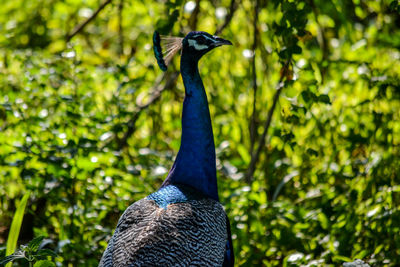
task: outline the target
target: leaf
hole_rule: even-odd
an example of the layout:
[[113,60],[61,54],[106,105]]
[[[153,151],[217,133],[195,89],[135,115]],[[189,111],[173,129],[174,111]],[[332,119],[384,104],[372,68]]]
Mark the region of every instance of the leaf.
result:
[[398,6],[398,0],[395,0],[391,2],[389,6],[390,11],[396,11],[396,10]]
[[23,251],[17,251],[17,252],[12,254],[8,256],[7,256],[0,261],[0,266],[2,266],[8,263],[9,264],[11,264],[11,261],[13,261],[17,259],[25,258],[25,255],[21,252]]
[[322,228],[326,230],[328,229],[330,224],[329,225],[329,221],[325,214],[321,212],[318,213],[318,219]]
[[237,150],[241,157],[243,161],[247,164],[250,162],[251,158],[251,156],[250,156],[248,151],[244,145],[238,144],[237,149]]
[[[30,195],[30,192],[27,192],[23,197],[18,206],[15,213],[12,221],[8,238],[7,243],[6,251],[6,255],[10,255],[14,252],[16,248],[20,230],[22,223],[23,218],[26,205]],[[13,263],[9,263],[5,266],[7,267],[11,267]]]
[[295,135],[291,132],[286,134],[285,134],[281,136],[282,140],[287,141],[285,142],[291,141],[294,137],[295,139]]
[[309,154],[311,156],[316,156],[317,157],[318,156],[318,152],[316,150],[309,148],[306,150],[307,154]]
[[329,96],[325,94],[318,96],[318,101],[323,103],[330,104],[331,104],[331,102]]
[[[282,48],[280,52],[278,54],[281,59],[285,59],[285,60],[289,58],[290,56],[289,50],[286,48]],[[283,68],[282,70],[281,68],[281,76],[282,74]]]
[[37,261],[34,265],[34,267],[55,267],[56,265],[52,262],[48,260],[39,260],[41,261]]
[[296,45],[294,47],[293,45],[292,52],[294,54],[301,54],[302,52],[302,48],[300,46]]
[[37,251],[40,245],[44,238],[44,236],[40,236],[35,238],[29,242],[28,247],[30,250],[34,252]]
[[288,116],[286,120],[288,121],[286,122],[297,124],[299,123],[299,118],[298,116],[293,114],[293,115]]
[[306,103],[314,102],[318,99],[316,95],[308,89],[303,91],[302,91],[301,95],[303,99]]

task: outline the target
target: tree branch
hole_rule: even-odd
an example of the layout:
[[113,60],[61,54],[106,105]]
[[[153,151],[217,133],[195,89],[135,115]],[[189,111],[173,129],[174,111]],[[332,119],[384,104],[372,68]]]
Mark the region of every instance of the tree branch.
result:
[[196,30],[198,22],[198,16],[200,12],[200,0],[196,0],[196,3],[195,8],[192,13],[190,17],[188,22],[189,26],[192,31]]
[[327,70],[327,66],[323,66],[323,62],[328,59],[330,54],[327,37],[326,38],[325,28],[319,21],[319,13],[314,1],[315,0],[310,0],[310,5],[312,9],[315,20],[317,24],[318,28],[317,40],[320,46],[320,48],[322,52],[322,59],[319,65],[320,65],[322,82],[323,82]]
[[120,0],[119,2],[118,9],[118,21],[119,27],[118,31],[119,37],[119,51],[118,51],[120,56],[123,55],[124,51],[124,42],[123,27],[122,22],[123,24],[123,16],[124,0]]
[[256,151],[252,153],[251,160],[250,164],[245,176],[245,181],[250,184],[252,181],[254,172],[260,156],[262,150],[265,146],[266,138],[272,119],[273,114],[281,92],[285,85],[284,81],[285,77],[288,81],[288,69],[290,61],[291,60],[287,60],[285,64],[282,68],[281,75],[275,94],[273,98],[273,102],[267,116],[267,120],[265,121],[263,134],[260,137],[258,141],[258,147]]
[[253,56],[251,60],[252,74],[253,97],[253,112],[251,118],[249,130],[250,130],[250,154],[254,153],[253,152],[255,142],[257,135],[257,130],[256,132],[257,127],[256,123],[257,117],[257,113],[256,104],[258,87],[257,83],[256,62],[256,51],[258,40],[258,22],[259,4],[259,0],[256,0],[254,7],[253,31],[253,42],[252,46]]
[[84,29],[84,27],[97,17],[97,16],[100,12],[102,10],[109,4],[113,1],[111,0],[105,0],[107,1],[103,2],[95,12],[81,24],[75,27],[73,31],[69,34],[68,34],[66,38],[66,42],[69,42],[73,37]]

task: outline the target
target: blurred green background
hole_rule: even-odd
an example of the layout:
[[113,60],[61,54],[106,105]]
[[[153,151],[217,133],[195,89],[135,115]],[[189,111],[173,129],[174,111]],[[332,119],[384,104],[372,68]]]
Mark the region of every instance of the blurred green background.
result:
[[[179,148],[181,131],[180,116],[184,93],[177,56],[167,72],[163,73],[157,66],[152,52],[152,34],[155,29],[166,35],[183,36],[193,29],[216,33],[233,42],[234,46],[217,49],[200,60],[200,70],[209,99],[216,146],[220,198],[231,221],[237,266],[336,266],[359,257],[374,266],[400,266],[400,3],[396,0],[302,0],[298,1],[256,0],[137,1],[51,0],[1,0],[0,16],[0,258],[6,255],[5,249],[15,211],[24,195],[30,192],[17,244],[25,244],[36,237],[44,236],[49,248],[58,254],[51,260],[59,266],[96,266],[122,212],[132,203],[157,190],[167,173]],[[28,266],[26,261],[19,260],[13,265]],[[248,169],[253,158],[254,172]]]

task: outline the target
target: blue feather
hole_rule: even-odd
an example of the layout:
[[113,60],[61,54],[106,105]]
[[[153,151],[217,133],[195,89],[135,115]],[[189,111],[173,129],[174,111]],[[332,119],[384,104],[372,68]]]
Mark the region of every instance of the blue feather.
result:
[[181,145],[178,154],[172,167],[163,185],[174,184],[183,184],[192,187],[213,199],[219,201],[218,195],[216,171],[216,160],[214,140],[207,97],[199,72],[197,63],[199,59],[193,59],[192,54],[186,53],[182,53],[181,60],[181,73],[185,88],[185,97],[183,105],[182,118],[182,128]]
[[153,44],[154,54],[157,60],[157,62],[161,70],[166,71],[167,69],[167,67],[164,60],[162,52],[160,36],[158,32],[156,30],[153,35]]
[[190,187],[182,185],[169,185],[159,189],[159,190],[145,198],[149,200],[154,200],[159,207],[166,209],[169,204],[182,203],[188,202],[190,200],[199,200],[206,197],[204,195]]

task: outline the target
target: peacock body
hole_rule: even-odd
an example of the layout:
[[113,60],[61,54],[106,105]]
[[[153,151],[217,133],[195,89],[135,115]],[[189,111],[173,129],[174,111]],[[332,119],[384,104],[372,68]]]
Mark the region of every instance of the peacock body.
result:
[[[159,190],[143,199],[136,202],[129,207],[120,218],[115,231],[104,253],[99,266],[115,267],[120,266],[233,266],[233,253],[229,221],[222,206],[219,201],[218,195],[216,173],[215,150],[210,116],[207,98],[198,69],[198,60],[209,51],[218,46],[232,43],[228,41],[204,32],[191,32],[184,38],[167,38],[169,46],[169,52],[176,52],[182,49],[181,60],[181,73],[185,88],[185,97],[183,105],[181,146],[175,161],[167,177]],[[155,54],[161,69],[165,70],[173,54],[162,55],[159,36],[156,32],[154,36]]]

